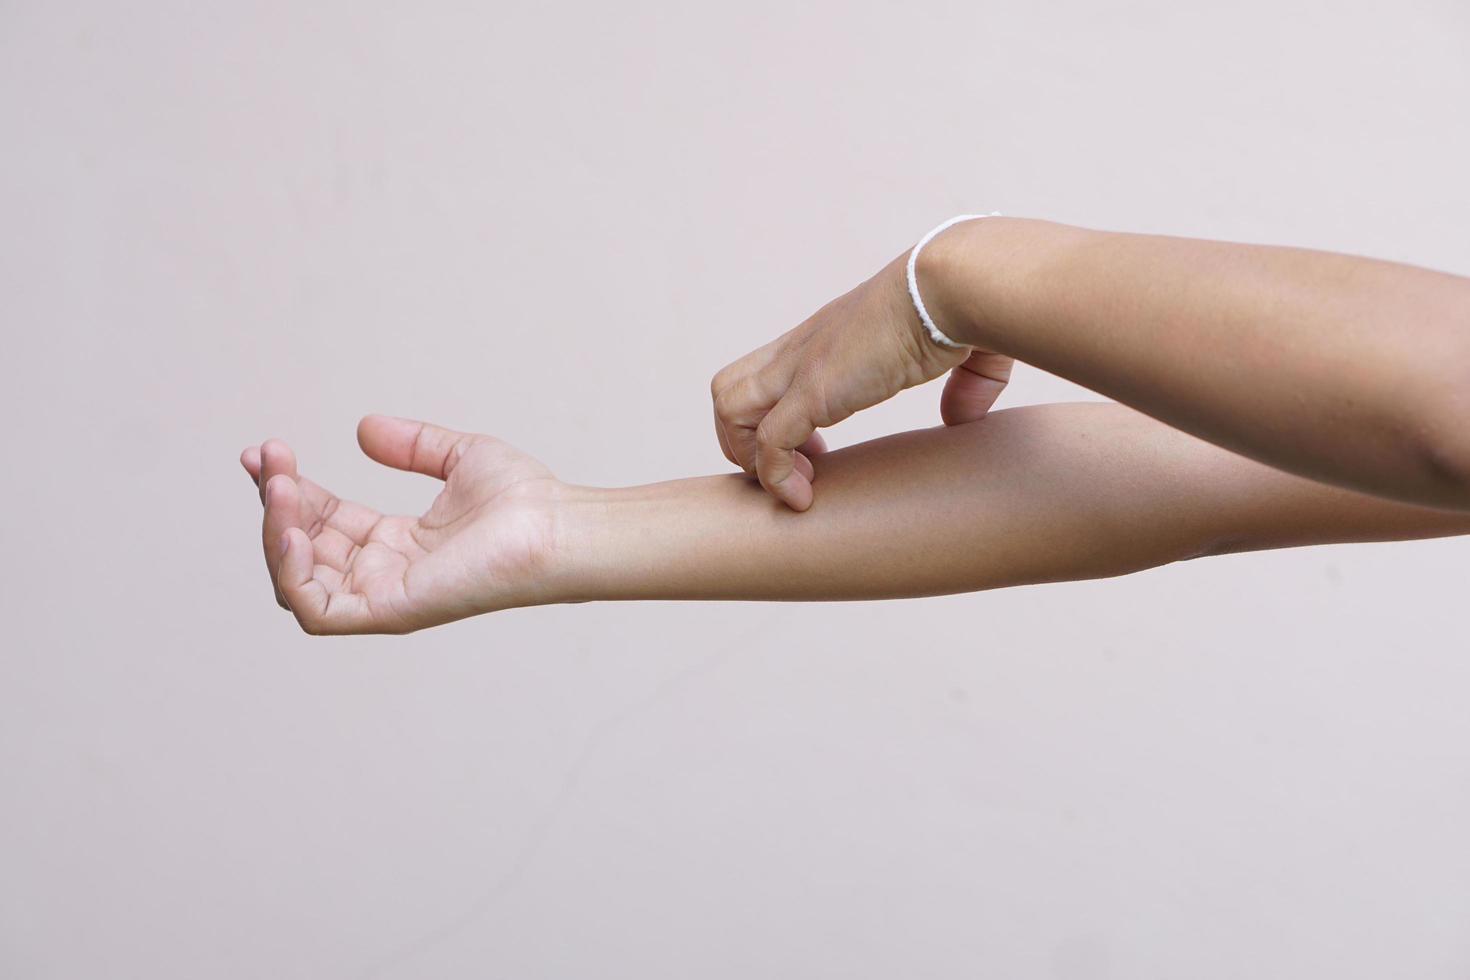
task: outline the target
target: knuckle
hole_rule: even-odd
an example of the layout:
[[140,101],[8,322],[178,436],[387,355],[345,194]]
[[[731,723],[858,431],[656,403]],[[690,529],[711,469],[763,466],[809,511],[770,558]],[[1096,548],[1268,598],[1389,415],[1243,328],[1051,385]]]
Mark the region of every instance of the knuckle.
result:
[[780,359],[788,357],[801,349],[811,335],[812,329],[809,321],[804,321],[802,324],[783,335],[773,342],[771,350],[774,359]]
[[764,417],[756,428],[756,440],[759,445],[768,449],[777,448],[789,420],[773,412]]
[[820,371],[829,358],[833,344],[827,336],[815,337],[801,348],[798,375],[808,374]]
[[729,386],[729,372],[727,367],[715,373],[710,382],[710,392],[712,398],[716,398],[723,390]]
[[815,428],[826,427],[837,423],[846,413],[839,415],[835,407],[836,403],[832,396],[830,372],[826,371],[824,362],[816,360],[813,365],[799,375],[794,386],[799,391],[806,420]]
[[813,374],[802,379],[798,394],[803,415],[815,424],[826,424],[824,418],[827,399],[826,395],[828,388],[827,383],[819,374]]

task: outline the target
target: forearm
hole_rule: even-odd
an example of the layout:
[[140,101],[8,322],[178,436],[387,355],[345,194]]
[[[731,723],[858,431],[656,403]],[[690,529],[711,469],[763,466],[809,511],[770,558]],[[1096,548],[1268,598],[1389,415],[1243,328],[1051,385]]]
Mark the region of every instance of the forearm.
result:
[[1419,503],[1470,508],[1470,440],[1464,420],[1470,416],[1470,279],[1387,262],[1306,250],[1092,231],[1039,221],[994,218],[958,225],[926,247],[919,279],[942,327],[964,342],[1005,353],[1092,388],[1196,435],[1286,470]]
[[556,556],[549,594],[564,600],[655,598],[730,599],[859,599],[953,593],[1039,582],[1117,575],[1210,552],[1338,541],[1421,537],[1470,531],[1470,516],[1397,504],[1296,478],[1218,449],[1120,406],[1079,404],[1009,410],[966,425],[906,433],[827,454],[816,461],[820,491],[809,512],[794,514],[743,476],[708,477],[622,490],[568,489],[558,507]]

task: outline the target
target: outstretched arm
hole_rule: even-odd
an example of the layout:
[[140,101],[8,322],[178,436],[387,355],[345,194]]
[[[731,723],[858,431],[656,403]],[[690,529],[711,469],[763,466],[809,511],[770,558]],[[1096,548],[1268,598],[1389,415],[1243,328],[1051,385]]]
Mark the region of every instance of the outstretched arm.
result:
[[500,441],[377,416],[364,421],[359,435],[367,454],[387,464],[448,478],[443,492],[423,518],[382,518],[298,478],[290,451],[275,441],[245,454],[246,469],[265,481],[267,561],[286,601],[309,632],[403,632],[510,606],[602,599],[862,599],[962,592],[1030,583],[1111,576],[1206,554],[1329,542],[1417,538],[1470,532],[1470,515],[1390,502],[1287,475],[1202,442],[1119,405],[1071,404],[1007,410],[970,424],[905,433],[822,455],[815,462],[820,493],[809,513],[794,514],[743,475],[707,477],[615,490],[569,486]]
[[793,513],[743,476],[710,477],[629,489],[571,492],[561,516],[568,598],[865,599],[965,592],[1024,584],[1115,576],[1187,558],[1229,552],[1323,543],[1425,537],[1470,532],[1470,515],[1398,504],[1290,476],[1222,450],[1118,405],[1078,403],[1011,409],[963,426],[906,432],[816,457],[817,500],[806,514]]

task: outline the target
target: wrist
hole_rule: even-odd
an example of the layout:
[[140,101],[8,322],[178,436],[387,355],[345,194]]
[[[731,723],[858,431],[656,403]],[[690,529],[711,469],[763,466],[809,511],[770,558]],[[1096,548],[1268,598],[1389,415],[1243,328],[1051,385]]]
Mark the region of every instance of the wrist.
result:
[[603,600],[752,598],[770,592],[773,543],[784,540],[776,531],[802,520],[743,474],[729,474],[623,488],[559,487],[555,499],[548,559],[541,587],[541,603]]
[[991,216],[956,224],[933,238],[916,257],[916,278],[926,306],[937,327],[958,344],[1017,356],[1015,329],[1028,298],[1054,280],[1047,274],[1059,251],[1086,231],[1059,224],[1023,218]]
[[546,546],[535,605],[589,601],[598,597],[593,583],[595,570],[605,564],[600,555],[606,544],[596,531],[609,518],[612,490],[560,483],[548,501]]
[[[561,485],[554,496],[548,554],[541,586],[541,604],[668,597],[684,579],[679,570],[689,563],[691,551],[696,551],[712,537],[699,531],[700,514],[687,513],[688,488],[709,482],[751,483],[740,476],[615,488]],[[753,494],[764,496],[764,492],[751,484]]]
[[[1002,219],[997,216],[986,216],[956,223],[935,235],[920,247],[914,260],[912,285],[916,290],[915,305],[922,299],[922,309],[937,330],[956,345],[971,347],[977,346],[972,321],[972,311],[975,306],[968,295],[981,288],[976,262],[983,244],[976,230]],[[930,343],[942,346],[931,332]]]

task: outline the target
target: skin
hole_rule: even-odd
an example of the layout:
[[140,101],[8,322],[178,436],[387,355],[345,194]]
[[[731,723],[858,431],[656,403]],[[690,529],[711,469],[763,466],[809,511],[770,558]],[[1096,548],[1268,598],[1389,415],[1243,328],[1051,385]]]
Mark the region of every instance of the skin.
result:
[[951,372],[940,406],[946,424],[964,424],[985,415],[1005,384],[1013,357],[1087,386],[1196,436],[1295,474],[1413,503],[1470,510],[1470,291],[1470,279],[1395,263],[1317,251],[1098,231],[1033,220],[995,217],[961,223],[938,235],[919,255],[916,279],[932,318],[959,349],[940,346],[924,331],[908,294],[904,255],[794,329],[721,370],[711,382],[717,438],[727,457],[795,511],[812,507],[811,456],[822,450],[817,431],[912,386]]
[[1203,555],[1320,543],[1429,537],[1470,532],[1470,514],[1393,502],[1290,475],[1203,442],[1117,404],[1070,404],[1003,410],[968,423],[904,433],[817,456],[811,463],[822,492],[806,514],[796,514],[743,474],[697,478],[617,490],[563,484],[536,460],[489,436],[458,433],[419,422],[369,415],[357,429],[362,450],[378,462],[443,481],[423,517],[389,516],[339,498],[299,475],[292,450],[277,439],[246,450],[240,458],[264,500],[263,535],[268,569],[280,599],[308,633],[402,633],[508,607],[602,599],[870,599],[964,592],[1023,584],[1111,576]]

